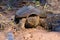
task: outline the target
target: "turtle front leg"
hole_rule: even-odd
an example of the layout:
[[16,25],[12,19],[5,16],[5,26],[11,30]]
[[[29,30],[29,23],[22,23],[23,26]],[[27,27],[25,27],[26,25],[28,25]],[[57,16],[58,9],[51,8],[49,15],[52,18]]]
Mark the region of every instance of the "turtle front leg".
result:
[[18,28],[20,27],[21,29],[25,29],[26,18],[22,18],[19,23]]

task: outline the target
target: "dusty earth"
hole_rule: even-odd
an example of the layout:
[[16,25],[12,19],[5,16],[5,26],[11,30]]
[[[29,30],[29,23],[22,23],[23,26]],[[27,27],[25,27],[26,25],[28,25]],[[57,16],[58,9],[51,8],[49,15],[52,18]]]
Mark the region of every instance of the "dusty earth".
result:
[[[34,29],[29,29],[21,30],[16,32],[12,32],[13,34],[14,40],[60,40],[60,33],[56,32],[48,32],[44,30],[40,29],[36,29],[32,28]],[[0,40],[8,40],[7,37],[7,33],[6,32],[2,32],[1,34],[0,32]],[[11,32],[11,31],[10,30],[10,32]]]
[[[17,27],[16,23],[15,25],[13,19],[14,19],[14,15],[16,11],[12,10],[14,11],[8,11],[0,12],[0,23],[4,24],[5,28],[3,31],[0,31],[0,40],[8,40],[9,39],[7,35],[8,35],[8,32],[11,32],[12,34],[13,39],[16,40],[60,40],[60,32],[51,32],[53,31],[47,32],[49,31],[45,30],[39,26],[36,28],[25,29],[21,29],[17,31],[16,30],[14,27],[18,28]],[[60,4],[59,6],[60,1],[57,2],[57,0],[51,0],[51,3],[49,0],[49,4],[51,4],[51,6],[47,6],[46,10],[51,11],[55,13],[60,13]],[[12,40],[11,38],[10,40]]]

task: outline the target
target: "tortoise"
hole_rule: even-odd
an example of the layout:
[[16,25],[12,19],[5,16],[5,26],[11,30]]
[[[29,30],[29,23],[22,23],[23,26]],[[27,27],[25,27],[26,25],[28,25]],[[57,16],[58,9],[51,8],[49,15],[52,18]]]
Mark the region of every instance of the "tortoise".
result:
[[28,5],[30,6],[25,6],[19,9],[15,14],[15,19],[14,20],[16,24],[19,24],[19,27],[24,28],[34,28],[38,26],[38,24],[39,26],[42,21],[40,21],[40,18],[46,18],[47,17],[45,13],[42,12],[44,11],[38,10],[40,9],[33,7],[35,6]]

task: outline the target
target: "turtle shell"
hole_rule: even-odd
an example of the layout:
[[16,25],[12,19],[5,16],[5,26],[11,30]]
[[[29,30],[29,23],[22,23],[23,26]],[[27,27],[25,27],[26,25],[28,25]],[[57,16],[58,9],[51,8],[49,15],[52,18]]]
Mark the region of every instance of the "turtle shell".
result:
[[27,17],[32,14],[35,14],[39,16],[40,14],[40,10],[36,8],[35,7],[30,5],[31,6],[25,6],[21,8],[17,11],[15,15],[20,18],[21,17]]

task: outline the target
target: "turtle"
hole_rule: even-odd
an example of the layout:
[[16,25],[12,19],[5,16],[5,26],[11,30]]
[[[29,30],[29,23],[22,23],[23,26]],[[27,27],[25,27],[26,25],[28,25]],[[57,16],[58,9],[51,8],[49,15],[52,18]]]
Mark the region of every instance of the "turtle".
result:
[[[18,27],[25,28],[36,28],[39,24],[40,26],[40,21],[41,23],[40,18],[46,18],[47,17],[45,13],[44,15],[39,9],[34,7],[35,6],[28,5],[30,6],[25,6],[19,9],[15,14],[15,18],[14,19],[15,23],[19,25]],[[41,12],[42,14],[44,16],[41,16]]]

